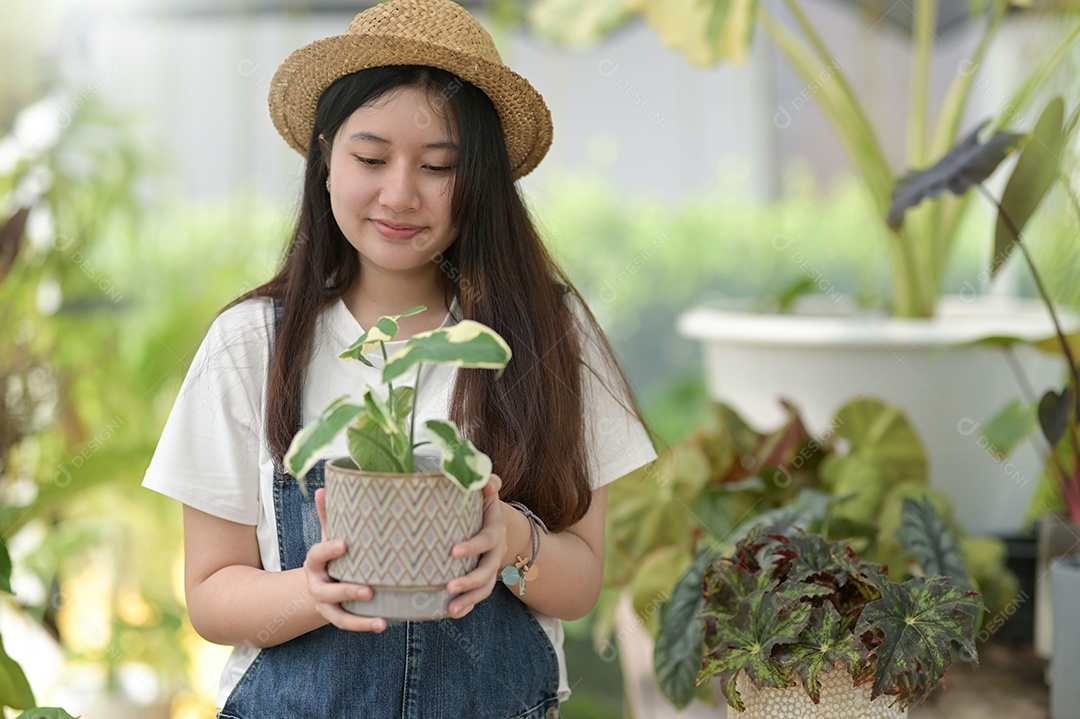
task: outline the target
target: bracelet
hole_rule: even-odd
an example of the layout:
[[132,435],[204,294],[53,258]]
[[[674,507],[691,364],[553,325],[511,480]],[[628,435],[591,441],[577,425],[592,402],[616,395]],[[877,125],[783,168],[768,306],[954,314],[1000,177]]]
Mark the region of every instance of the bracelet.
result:
[[531,581],[536,579],[538,575],[538,568],[534,565],[540,549],[541,537],[538,527],[546,534],[548,530],[542,519],[524,505],[515,501],[506,503],[524,513],[530,524],[531,542],[531,555],[523,557],[519,554],[516,555],[517,562],[503,567],[500,574],[501,581],[508,585],[519,584],[519,596],[523,596],[526,592],[526,581]]

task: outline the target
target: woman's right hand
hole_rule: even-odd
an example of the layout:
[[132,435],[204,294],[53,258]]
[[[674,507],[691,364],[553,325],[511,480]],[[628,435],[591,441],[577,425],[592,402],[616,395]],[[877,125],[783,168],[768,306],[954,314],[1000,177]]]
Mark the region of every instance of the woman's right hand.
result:
[[366,601],[372,599],[372,589],[366,585],[337,581],[329,576],[327,568],[329,560],[345,555],[346,549],[344,539],[326,541],[325,490],[320,488],[315,491],[315,502],[322,530],[322,540],[310,548],[303,566],[308,582],[308,586],[318,612],[331,624],[341,629],[352,631],[372,631],[378,633],[387,628],[386,619],[354,615],[341,607],[341,602],[352,600]]

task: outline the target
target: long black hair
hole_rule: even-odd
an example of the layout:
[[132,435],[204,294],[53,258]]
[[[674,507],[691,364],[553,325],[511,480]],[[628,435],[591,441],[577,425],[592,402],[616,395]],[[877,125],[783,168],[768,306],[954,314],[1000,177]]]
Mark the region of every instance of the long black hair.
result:
[[[560,531],[585,516],[591,499],[584,422],[582,329],[593,329],[634,412],[633,398],[600,329],[575,288],[553,260],[532,223],[513,177],[499,117],[487,94],[446,70],[421,66],[393,66],[368,69],[339,78],[321,96],[309,142],[302,200],[297,226],[275,277],[233,301],[225,309],[251,297],[280,297],[285,307],[280,334],[270,361],[265,423],[268,447],[279,468],[295,432],[295,417],[312,349],[315,321],[320,311],[340,298],[362,272],[358,255],[335,223],[326,189],[330,148],[338,130],[355,110],[399,88],[414,87],[427,92],[436,110],[456,119],[460,137],[451,208],[457,239],[439,259],[447,292],[456,294],[464,317],[484,323],[504,336],[515,354],[502,377],[496,381],[492,371],[459,370],[452,395],[450,417],[477,446],[492,457],[494,469],[503,479],[502,499],[522,501],[540,515],[553,531]],[[581,328],[568,301],[568,294],[581,303],[589,328]],[[325,147],[318,142],[320,133],[329,141]]]

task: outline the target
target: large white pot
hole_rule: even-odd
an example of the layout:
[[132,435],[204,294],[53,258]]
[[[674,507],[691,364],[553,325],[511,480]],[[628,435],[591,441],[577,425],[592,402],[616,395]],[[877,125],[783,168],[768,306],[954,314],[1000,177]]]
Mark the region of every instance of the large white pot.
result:
[[[947,296],[940,304],[936,318],[912,320],[854,314],[840,315],[832,304],[830,314],[772,315],[707,307],[695,308],[679,317],[679,333],[704,342],[706,379],[711,397],[733,406],[750,424],[761,430],[777,427],[784,418],[780,397],[795,403],[811,434],[825,433],[837,410],[850,400],[870,395],[902,408],[919,433],[929,456],[931,483],[955,501],[955,516],[970,532],[1009,533],[1018,530],[1042,470],[1041,452],[1034,446],[1041,434],[1004,457],[984,441],[980,427],[1022,393],[1007,352],[997,345],[971,345],[978,340],[999,335],[1036,341],[1054,334],[1046,308],[1038,301],[984,296],[973,300]],[[1016,344],[1010,351],[1037,395],[1063,383],[1066,363],[1058,356]],[[1076,317],[1067,317],[1068,330],[1077,328]]]

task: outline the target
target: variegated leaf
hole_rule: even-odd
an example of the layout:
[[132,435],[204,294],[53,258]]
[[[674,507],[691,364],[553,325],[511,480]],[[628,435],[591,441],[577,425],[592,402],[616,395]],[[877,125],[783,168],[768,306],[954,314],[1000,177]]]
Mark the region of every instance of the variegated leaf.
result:
[[475,447],[471,441],[461,435],[455,425],[443,420],[429,420],[425,424],[432,442],[440,450],[442,457],[440,469],[445,476],[456,481],[467,491],[477,491],[485,487],[491,477],[492,465],[490,458]]
[[426,310],[426,306],[421,305],[413,308],[401,314],[381,317],[376,321],[375,325],[366,331],[348,348],[338,356],[342,359],[356,359],[369,366],[373,365],[364,355],[368,354],[386,342],[392,341],[399,331],[399,325],[397,321],[402,318],[414,315]]
[[404,374],[416,365],[423,362],[469,368],[495,369],[499,377],[512,356],[510,348],[503,338],[493,330],[482,324],[471,320],[464,320],[456,325],[414,335],[403,348],[388,359],[383,372],[383,381],[390,382]]
[[796,643],[779,648],[775,656],[779,662],[799,676],[815,705],[820,699],[820,675],[837,665],[842,665],[853,677],[866,673],[866,651],[850,632],[844,629],[839,614],[831,603],[825,602],[822,606],[811,609],[810,620]]
[[316,421],[301,429],[294,437],[284,458],[284,465],[293,476],[302,479],[319,460],[322,454],[346,426],[363,411],[363,407],[345,403],[347,395],[334,400]]

